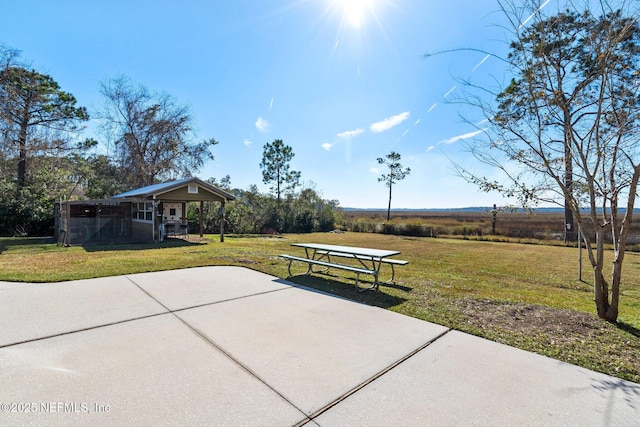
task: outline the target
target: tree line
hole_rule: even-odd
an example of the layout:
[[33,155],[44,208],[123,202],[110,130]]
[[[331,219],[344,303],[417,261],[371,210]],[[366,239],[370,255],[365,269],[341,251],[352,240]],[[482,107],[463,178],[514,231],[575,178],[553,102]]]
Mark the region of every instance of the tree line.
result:
[[[188,176],[200,169],[206,161],[214,158],[212,148],[219,143],[213,138],[198,140],[193,129],[193,119],[188,107],[166,93],[154,92],[122,75],[101,82],[98,88],[103,99],[102,108],[93,113],[99,122],[98,133],[103,140],[82,137],[89,113],[70,92],[64,91],[53,78],[30,67],[15,49],[0,46],[0,235],[51,235],[54,221],[54,203],[67,200],[102,199],[131,189]],[[294,156],[293,150],[280,139],[265,144],[260,166],[264,183],[270,185],[270,194],[261,194],[255,185],[245,190],[231,188],[228,175],[218,183],[213,178],[209,181],[235,193],[238,200],[226,206],[227,231],[242,233],[324,231],[332,229],[340,214],[338,200],[324,200],[315,189],[307,188],[299,191],[301,172],[290,169],[290,162]],[[389,188],[389,208],[391,201],[391,186],[409,172],[399,170],[399,154],[391,152],[390,174],[382,179]],[[206,231],[217,231],[220,213],[208,207],[205,217]]]
[[[18,50],[0,46],[0,235],[45,235],[53,232],[55,202],[77,199],[102,199],[131,189],[188,176],[201,168],[206,161],[213,158],[212,147],[219,143],[213,138],[198,140],[194,132],[192,115],[188,108],[169,94],[154,92],[124,76],[118,76],[101,82],[99,89],[104,101],[102,108],[94,113],[98,119],[102,145],[95,138],[82,138],[90,112],[82,106],[49,75],[35,70],[22,59]],[[323,200],[314,189],[304,189],[296,194],[301,172],[289,170],[289,163],[293,156],[293,150],[279,139],[265,145],[261,166],[264,182],[271,185],[272,194],[261,194],[255,185],[246,190],[231,189],[228,175],[217,184],[215,179],[209,180],[234,193],[239,199],[226,207],[227,230],[243,233],[262,232],[269,229],[279,232],[296,231],[304,232],[331,229],[338,214],[339,202]],[[208,229],[214,231],[219,213],[209,208],[205,216]]]

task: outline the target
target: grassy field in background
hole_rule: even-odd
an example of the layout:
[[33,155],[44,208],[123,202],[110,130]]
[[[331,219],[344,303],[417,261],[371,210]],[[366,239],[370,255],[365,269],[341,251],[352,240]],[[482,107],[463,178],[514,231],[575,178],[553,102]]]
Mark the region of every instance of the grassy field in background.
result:
[[[376,210],[345,210],[342,226],[345,230],[358,231],[375,231],[384,233],[386,228],[392,230],[387,234],[413,235],[428,237],[436,236],[441,237],[467,236],[484,240],[499,241],[542,242],[546,244],[564,245],[565,223],[564,212],[560,210],[540,209],[530,212],[497,210],[495,217],[495,236],[493,232],[493,215],[490,209],[477,208],[465,210],[391,210],[391,221],[386,221],[386,211]],[[631,224],[627,249],[631,251],[640,252],[640,221]],[[575,246],[576,229],[572,235]]]
[[[277,236],[228,236],[223,244],[215,235],[199,240],[170,239],[161,244],[73,247],[65,248],[43,239],[0,238],[0,281],[51,282],[211,265],[232,265],[243,266],[283,278],[288,278],[287,262],[277,258],[279,253],[302,254],[302,249],[289,246],[295,242],[315,242],[400,250],[399,258],[409,260],[409,265],[397,269],[395,285],[380,286],[380,292],[355,292],[353,274],[336,269],[329,274],[306,276],[304,265],[294,263],[292,281],[300,284],[446,326],[640,383],[640,253],[628,253],[623,270],[619,325],[610,324],[596,318],[592,294],[590,269],[585,255],[582,282],[578,280],[578,249],[569,247],[438,238],[422,238],[363,233],[315,233]],[[383,280],[389,272],[383,268]]]

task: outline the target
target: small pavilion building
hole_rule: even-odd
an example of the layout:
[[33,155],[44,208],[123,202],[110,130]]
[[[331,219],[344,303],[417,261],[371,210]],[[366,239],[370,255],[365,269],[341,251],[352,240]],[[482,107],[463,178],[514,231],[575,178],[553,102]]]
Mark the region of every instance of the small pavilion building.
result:
[[66,245],[80,245],[97,244],[159,242],[170,236],[186,236],[191,231],[187,222],[187,203],[199,202],[199,233],[202,238],[204,230],[203,217],[204,202],[219,202],[221,206],[221,222],[220,227],[221,241],[224,241],[224,210],[227,201],[236,200],[233,195],[195,177],[143,187],[113,196],[109,199],[102,199],[64,202],[60,204],[56,217],[56,228],[59,242]]

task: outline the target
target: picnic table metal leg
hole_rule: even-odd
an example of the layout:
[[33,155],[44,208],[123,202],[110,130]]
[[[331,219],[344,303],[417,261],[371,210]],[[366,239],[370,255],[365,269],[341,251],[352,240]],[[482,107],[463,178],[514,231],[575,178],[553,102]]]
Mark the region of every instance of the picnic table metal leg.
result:
[[395,283],[394,279],[395,275],[395,271],[394,264],[391,263],[390,265],[392,270],[392,273],[391,278],[381,283],[389,284],[391,284]]
[[[309,275],[314,272],[312,270],[312,265],[310,262],[308,265],[307,271],[303,274]],[[291,267],[293,260],[291,259],[289,259],[288,269],[289,277],[292,277]]]
[[[312,259],[317,260],[322,260],[322,258],[327,257],[327,261],[330,262],[331,262],[330,256],[327,254],[320,254],[320,257],[316,258],[317,252],[317,250],[314,250],[312,257]],[[325,267],[317,271],[313,271],[311,272],[320,273],[324,273],[329,271],[329,267]]]
[[[373,268],[374,283],[370,287],[364,288],[359,288],[358,283],[358,278],[356,278],[356,285],[358,292],[363,292],[369,290],[374,290],[379,291],[379,286],[378,279],[379,269],[381,265],[381,259],[378,263],[378,267],[376,268],[376,259],[371,259],[372,264]],[[363,261],[362,259],[358,258],[359,262],[366,268],[370,268]]]
[[[315,250],[314,250],[312,255],[310,256],[308,248],[305,248],[305,253],[307,258],[310,259],[314,259],[315,255]],[[313,274],[313,268],[312,263],[308,263],[308,268],[306,273],[304,274],[310,275],[312,272]]]
[[378,261],[377,269],[376,266],[376,262],[374,258],[373,262],[374,270],[375,271],[374,276],[374,284],[373,286],[377,292],[379,289],[379,282],[378,278],[382,263],[382,259],[381,257]]

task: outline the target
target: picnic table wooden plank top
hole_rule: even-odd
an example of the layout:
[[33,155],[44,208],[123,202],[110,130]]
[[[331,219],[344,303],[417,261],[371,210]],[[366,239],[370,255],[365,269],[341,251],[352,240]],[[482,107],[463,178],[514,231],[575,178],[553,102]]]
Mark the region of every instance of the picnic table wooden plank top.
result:
[[344,253],[376,258],[383,258],[399,254],[401,252],[394,250],[388,250],[367,248],[347,246],[310,243],[293,243],[290,245],[310,249],[323,251]]

